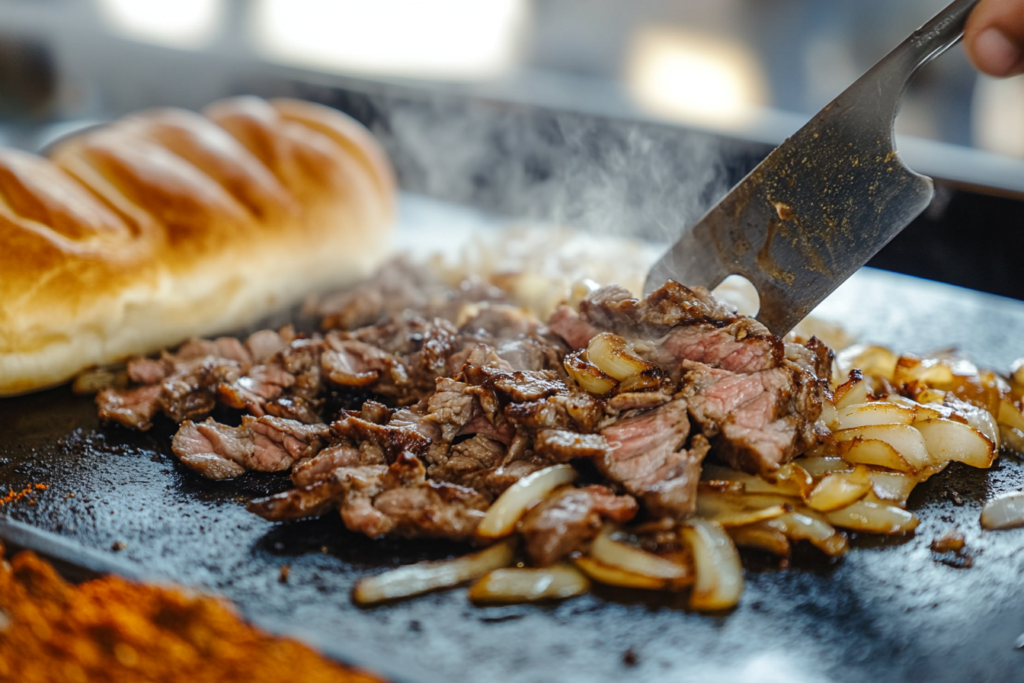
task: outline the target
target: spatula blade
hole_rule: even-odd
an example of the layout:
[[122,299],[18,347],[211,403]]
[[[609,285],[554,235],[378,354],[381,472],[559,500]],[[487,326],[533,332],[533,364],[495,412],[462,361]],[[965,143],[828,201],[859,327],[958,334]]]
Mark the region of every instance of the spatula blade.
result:
[[773,152],[681,238],[651,270],[644,287],[648,294],[669,279],[713,288],[732,273],[744,276],[757,288],[761,304],[757,318],[778,336],[788,332],[830,293],[872,257],[928,206],[935,192],[931,180],[908,169],[897,155],[893,138],[893,124],[905,84],[917,68],[960,40],[966,19],[977,0],[958,0],[922,27]]

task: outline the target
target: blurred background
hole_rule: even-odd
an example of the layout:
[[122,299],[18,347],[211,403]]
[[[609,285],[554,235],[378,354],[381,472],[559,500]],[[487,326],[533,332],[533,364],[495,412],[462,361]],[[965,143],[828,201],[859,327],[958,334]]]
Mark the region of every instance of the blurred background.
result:
[[[785,136],[945,4],[947,0],[381,0],[4,0],[0,2],[0,107],[5,118],[26,120],[104,117],[143,106],[174,104],[198,107],[222,95],[243,70],[250,74],[261,66],[280,66],[387,81],[416,82],[495,95],[504,94],[653,117],[769,141]],[[975,74],[959,49],[930,66],[913,82],[898,122],[900,132],[1024,159],[1024,82],[986,79]]]
[[[660,239],[673,239],[778,144],[950,0],[0,0],[0,144],[38,150],[69,130],[145,107],[172,105],[198,109],[223,96],[246,93],[303,97],[343,109],[371,128],[394,162],[402,189],[511,216]],[[1024,251],[1024,77],[1001,82],[977,75],[958,46],[925,68],[911,83],[896,124],[898,149],[910,167],[938,180],[934,205],[870,264],[1024,299],[1024,273],[1018,255]]]

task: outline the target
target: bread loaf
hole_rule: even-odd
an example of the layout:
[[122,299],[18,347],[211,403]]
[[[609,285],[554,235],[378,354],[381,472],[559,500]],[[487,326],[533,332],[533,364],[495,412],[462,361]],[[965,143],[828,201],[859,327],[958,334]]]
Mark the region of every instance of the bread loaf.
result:
[[13,150],[0,151],[0,395],[12,395],[63,383],[85,368],[172,345],[188,338],[237,329],[316,290],[345,285],[375,269],[384,253],[393,212],[393,176],[384,156],[366,130],[341,113],[322,106],[291,100],[266,101],[248,97],[220,101],[199,114],[173,109],[145,111],[75,137],[56,146],[49,159]]

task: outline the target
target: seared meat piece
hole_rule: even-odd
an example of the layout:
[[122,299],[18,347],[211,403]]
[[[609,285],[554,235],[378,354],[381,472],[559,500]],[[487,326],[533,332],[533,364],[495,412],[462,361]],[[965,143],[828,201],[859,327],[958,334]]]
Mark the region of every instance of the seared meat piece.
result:
[[[127,363],[131,380],[159,389],[106,390],[97,396],[101,417],[138,429],[147,429],[154,414],[148,401],[155,396],[157,407],[175,422],[198,419],[210,413],[219,401],[229,407],[244,409],[258,417],[267,413],[298,419],[308,423],[318,421],[319,395],[322,391],[318,367],[322,341],[295,338],[287,327],[282,332],[262,331],[250,336],[245,345],[232,337],[213,340],[191,340],[182,345],[175,354],[164,352],[160,359],[134,358]],[[138,404],[140,397],[147,397],[146,406],[140,406],[138,414],[126,406]],[[253,366],[254,358],[260,362]]]
[[641,499],[652,514],[680,519],[687,517],[694,511],[701,463],[708,450],[707,441],[699,435],[694,437],[692,446],[688,451],[684,447],[690,427],[685,400],[675,400],[658,408],[615,422],[601,431],[608,444],[608,453],[595,461],[599,470],[612,481],[620,483],[631,494]]
[[[422,463],[408,454],[399,458],[382,478],[386,484],[398,479],[403,486],[389,488],[373,498],[372,506],[379,514],[380,518],[364,517],[365,503],[350,507],[351,493],[347,498],[341,513],[349,529],[361,531],[372,537],[389,534],[407,537],[445,538],[458,541],[467,540],[472,537],[488,506],[488,499],[472,489],[443,482],[427,481]],[[370,521],[369,525],[363,526],[363,520]],[[396,473],[399,468],[405,471]]]
[[436,383],[436,392],[427,399],[427,416],[423,419],[438,425],[441,429],[443,441],[451,442],[460,431],[475,418],[482,415],[482,409],[476,396],[467,391],[468,387],[466,383],[447,378],[439,378]]
[[172,450],[182,463],[209,478],[218,479],[235,477],[247,470],[276,471],[287,469],[295,462],[312,456],[324,447],[331,434],[325,424],[312,426],[293,421],[267,416],[259,419],[244,415],[242,425],[235,428],[210,420],[197,424],[189,420],[182,424],[172,441]]
[[608,444],[603,435],[597,434],[583,434],[566,430],[546,429],[538,432],[534,444],[534,448],[538,454],[545,456],[556,462],[567,462],[574,458],[603,458],[608,452]]
[[553,564],[574,552],[584,549],[600,531],[603,517],[622,522],[628,521],[636,514],[638,507],[632,496],[616,496],[605,486],[591,486],[584,489],[564,488],[538,504],[524,516],[520,530],[526,542],[526,551],[535,565],[545,566]]
[[345,467],[334,470],[330,478],[306,487],[251,501],[246,509],[272,521],[281,521],[322,514],[333,507],[340,507],[342,518],[347,528],[374,538],[388,534],[409,537],[445,538],[461,541],[471,538],[488,505],[488,501],[474,490],[453,484],[426,480],[426,471],[421,461],[410,453],[402,453],[391,466],[376,465]]
[[223,405],[238,409],[247,409],[252,415],[261,416],[265,413],[264,407],[266,403],[281,396],[285,390],[295,384],[295,377],[277,365],[258,365],[251,368],[248,373],[231,382],[220,383],[217,388],[217,397]]
[[[276,495],[250,501],[247,505],[247,510],[271,521],[289,521],[320,516],[337,508],[343,499],[346,487],[345,483],[338,481],[329,475],[325,478],[313,481],[308,485],[295,488]],[[385,470],[382,466],[375,469]]]
[[163,361],[144,357],[136,357],[128,360],[127,364],[127,373],[129,378],[134,382],[141,384],[156,384],[164,380],[173,368]]
[[96,400],[100,419],[105,422],[116,422],[127,427],[144,431],[149,429],[152,425],[152,419],[160,410],[160,398],[163,388],[158,384],[125,390],[109,389],[101,391],[97,396]]
[[515,429],[511,423],[505,421],[498,425],[494,425],[487,416],[481,414],[464,425],[459,431],[457,436],[474,435],[484,436],[488,438],[505,444],[506,446],[510,444],[515,434]]
[[425,436],[417,429],[404,426],[379,425],[348,414],[343,414],[338,420],[331,424],[331,429],[334,434],[357,444],[367,442],[377,447],[389,462],[393,462],[402,452],[407,451],[417,455],[424,455],[431,444],[431,439]]
[[289,343],[294,336],[293,330],[288,326],[279,331],[269,330],[259,330],[248,337],[244,346],[255,364],[263,363],[269,360]]
[[[537,336],[529,336],[518,339],[498,341],[494,352],[509,365],[508,371],[538,371],[545,370],[563,374],[562,358],[565,351],[561,344],[555,344]],[[482,365],[471,360],[474,364]]]
[[695,363],[687,363],[686,386],[684,390],[691,415],[706,435],[714,439],[717,455],[735,468],[753,472],[768,472],[817,443],[820,437],[816,422],[821,414],[825,380],[820,380],[787,360],[784,366],[750,374],[736,374]]
[[334,471],[341,468],[371,465],[387,465],[383,457],[377,452],[366,449],[360,449],[341,444],[336,444],[323,449],[313,457],[295,464],[292,469],[291,478],[294,484],[299,487],[305,487],[330,478]]
[[577,312],[567,306],[560,306],[552,315],[548,323],[550,331],[564,339],[571,349],[581,349],[586,347],[592,338],[602,331],[582,318]]
[[639,355],[666,368],[676,368],[682,360],[691,360],[737,372],[754,372],[775,367],[780,364],[784,356],[783,343],[756,320],[743,318],[720,328],[706,325],[693,325],[674,328],[658,342],[637,344],[635,349]]
[[671,396],[661,391],[643,391],[641,392],[630,392],[618,393],[607,401],[607,407],[612,410],[622,412],[635,409],[650,409],[666,403],[671,400]]

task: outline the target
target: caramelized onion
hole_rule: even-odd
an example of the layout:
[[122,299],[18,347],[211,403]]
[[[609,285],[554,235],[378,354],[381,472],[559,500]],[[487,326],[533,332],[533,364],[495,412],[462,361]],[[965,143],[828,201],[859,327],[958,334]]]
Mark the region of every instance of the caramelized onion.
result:
[[915,472],[919,470],[913,466],[890,444],[877,439],[869,439],[856,438],[840,443],[839,452],[843,459],[850,463],[878,466],[903,472]]
[[896,424],[885,425],[872,425],[842,430],[834,434],[837,441],[842,442],[852,441],[857,439],[866,440],[878,440],[887,443],[901,455],[914,472],[920,471],[933,461],[921,432],[913,426]]
[[739,555],[732,540],[722,527],[712,522],[693,518],[681,530],[681,534],[692,550],[696,572],[696,578],[691,595],[690,607],[697,610],[718,610],[731,608],[737,604],[742,593],[744,584]]
[[585,593],[589,590],[590,584],[586,576],[569,564],[561,563],[551,567],[535,569],[523,568],[496,569],[485,575],[472,585],[469,591],[469,599],[475,603],[515,603],[568,598]]
[[840,429],[846,429],[865,426],[889,424],[913,424],[915,416],[916,409],[890,401],[875,401],[871,402],[850,405],[838,410],[837,419]]
[[992,440],[973,427],[955,421],[942,419],[924,420],[914,426],[921,434],[935,462],[956,461],[980,468],[989,468],[997,454]]
[[587,356],[590,362],[596,366],[605,374],[617,380],[622,381],[645,372],[655,370],[656,366],[638,357],[631,352],[625,339],[617,335],[607,332],[603,332],[593,337],[587,348]]
[[692,573],[688,567],[614,540],[610,537],[609,528],[605,527],[592,543],[589,553],[590,557],[606,565],[629,572],[657,579],[680,581],[692,578]]
[[603,584],[623,587],[652,590],[664,589],[670,586],[670,581],[628,571],[618,567],[607,565],[593,558],[585,556],[571,559],[574,565],[591,579]]
[[826,512],[842,508],[864,497],[872,489],[872,482],[870,476],[870,471],[865,465],[858,465],[853,471],[832,473],[823,478],[808,495],[806,502],[811,508],[822,512]]
[[353,599],[357,604],[366,605],[407,597],[442,588],[451,587],[479,577],[493,570],[510,565],[514,557],[515,545],[512,540],[506,540],[479,552],[450,560],[437,562],[425,562],[403,567],[372,577],[361,579],[356,583],[353,592]]
[[869,502],[861,500],[841,509],[826,513],[826,519],[833,525],[852,530],[886,534],[900,533],[912,530],[917,527],[919,520],[911,513],[898,507],[880,503]]
[[1003,530],[1024,526],[1024,491],[1016,491],[1002,494],[986,502],[981,513],[981,524],[983,528],[990,530]]
[[576,472],[569,464],[559,464],[535,472],[519,480],[503,492],[487,511],[477,528],[477,535],[483,538],[499,538],[511,534],[519,520],[532,505],[546,497],[558,487],[571,483],[576,478]]
[[599,368],[588,361],[585,351],[578,351],[566,355],[564,359],[563,364],[568,374],[579,386],[585,390],[598,395],[603,395],[613,390],[617,386],[617,381],[603,372]]

